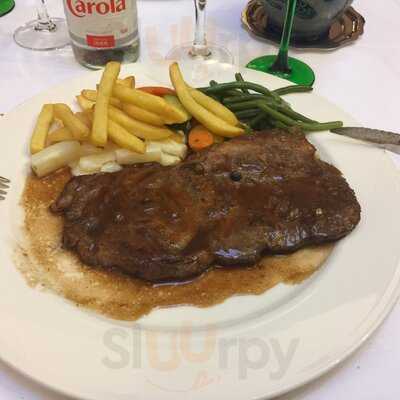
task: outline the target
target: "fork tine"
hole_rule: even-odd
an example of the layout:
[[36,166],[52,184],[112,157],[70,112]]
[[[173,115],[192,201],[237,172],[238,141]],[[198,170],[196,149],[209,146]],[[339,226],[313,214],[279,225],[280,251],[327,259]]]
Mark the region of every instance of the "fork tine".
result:
[[2,190],[0,190],[0,197],[1,195],[5,195],[8,193],[6,191]]
[[10,180],[1,176],[0,177],[0,181],[6,183],[10,183]]
[[1,196],[0,197],[0,201],[5,200],[5,197]]
[[0,189],[8,189],[9,187],[9,185],[5,184],[0,181]]

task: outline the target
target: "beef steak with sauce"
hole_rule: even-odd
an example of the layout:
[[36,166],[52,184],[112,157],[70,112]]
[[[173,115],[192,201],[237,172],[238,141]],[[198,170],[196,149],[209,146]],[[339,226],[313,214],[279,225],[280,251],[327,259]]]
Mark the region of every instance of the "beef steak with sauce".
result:
[[153,165],[127,167],[115,173],[74,177],[66,185],[62,193],[52,207],[52,211],[64,215],[63,246],[77,253],[83,262],[92,266],[113,267],[149,281],[182,280],[198,275],[213,265],[232,266],[255,264],[265,253],[287,253],[307,245],[337,240],[351,232],[360,220],[360,207],[353,191],[337,169],[315,157],[316,150],[302,134],[274,130],[236,138],[190,156],[184,162],[172,167]]

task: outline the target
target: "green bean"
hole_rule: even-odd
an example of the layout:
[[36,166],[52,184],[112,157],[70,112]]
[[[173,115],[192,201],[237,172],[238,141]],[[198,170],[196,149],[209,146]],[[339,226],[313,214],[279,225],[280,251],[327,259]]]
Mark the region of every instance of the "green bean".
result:
[[314,123],[318,121],[316,121],[311,119],[299,113],[288,107],[277,106],[277,110],[296,120],[308,123]]
[[230,109],[230,110],[235,112],[249,109],[253,108],[258,108],[258,100],[251,100],[253,101],[248,101],[231,104],[226,104],[225,106]]
[[271,125],[275,128],[286,129],[288,128],[287,125],[286,125],[282,122],[272,119],[270,121]]
[[[229,94],[231,96],[240,96],[244,94],[240,91],[236,90],[230,90],[232,91],[227,91],[226,94]],[[211,80],[209,83],[210,87],[214,87],[214,86],[218,85],[218,82],[214,81],[216,80]],[[204,90],[202,88],[198,89],[204,92]]]
[[265,114],[261,112],[258,112],[258,113],[255,117],[250,120],[248,124],[251,128],[255,128],[260,123],[267,118]]
[[279,95],[269,90],[261,85],[250,82],[244,81],[246,82],[235,82],[223,83],[212,86],[204,88],[199,89],[208,94],[211,93],[217,93],[223,91],[234,89],[241,89],[245,88],[265,95],[273,98],[279,103],[283,102]]
[[247,110],[239,111],[235,113],[236,117],[240,120],[244,119],[245,118],[250,118],[255,117],[255,116],[260,114],[260,111],[257,109],[249,109]]
[[339,128],[343,126],[343,122],[341,121],[329,121],[331,122],[320,123],[316,123],[310,124],[312,123],[299,123],[300,127],[305,131],[309,132],[318,131],[322,131],[334,129]]
[[292,93],[300,93],[309,92],[313,90],[314,89],[310,86],[300,85],[289,85],[291,86],[284,87],[273,91],[274,93],[279,95],[280,96]]
[[237,90],[228,90],[222,93],[222,95],[223,97],[227,96],[239,98],[244,96],[244,95],[241,91]]
[[271,101],[271,99],[270,98],[260,94],[249,94],[245,95],[228,97],[225,97],[223,101],[224,104],[232,104],[249,100],[259,100],[263,99],[266,101]]
[[298,122],[278,111],[261,101],[257,101],[257,106],[264,112],[275,120],[283,123],[288,126],[295,126],[299,123]]
[[300,121],[296,121],[280,112],[272,108],[263,102],[259,101],[258,103],[258,107],[271,117],[277,121],[281,122],[289,126],[296,126],[306,131],[319,131],[328,130],[336,128],[343,126],[343,123],[340,121],[335,121],[323,123],[317,123],[319,122],[311,123],[307,123]]
[[237,102],[229,104],[225,104],[230,110],[234,112],[241,111],[253,108],[259,107],[259,102],[269,105],[273,109],[290,118],[295,122],[299,121],[301,122],[308,123],[312,124],[318,122],[308,118],[297,112],[287,107],[285,107],[271,103],[267,101],[266,102],[264,97],[262,100],[253,100],[241,102]]
[[[241,74],[241,73],[237,72],[239,73],[235,73],[235,78],[237,82],[244,82],[244,80]],[[242,91],[244,94],[248,94],[250,93],[247,88],[243,88]]]

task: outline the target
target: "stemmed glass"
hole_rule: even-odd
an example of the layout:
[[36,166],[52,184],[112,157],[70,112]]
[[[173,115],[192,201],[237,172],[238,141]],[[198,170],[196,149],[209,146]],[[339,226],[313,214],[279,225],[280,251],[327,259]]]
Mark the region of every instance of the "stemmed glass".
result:
[[312,69],[305,63],[297,59],[288,56],[288,50],[296,8],[297,0],[287,0],[286,14],[279,52],[277,56],[271,55],[259,57],[251,61],[247,64],[247,67],[256,70],[272,74],[288,80],[297,84],[312,86],[315,80],[315,75]]
[[61,48],[69,44],[70,40],[67,25],[65,20],[61,18],[50,18],[46,6],[45,0],[37,0],[37,5],[36,7],[38,16],[36,20],[31,21],[20,27],[14,32],[14,39],[17,44],[25,48],[36,50],[51,50]]
[[194,0],[195,10],[195,31],[193,43],[186,43],[180,46],[174,47],[167,55],[165,59],[177,61],[196,61],[201,60],[219,62],[233,64],[233,58],[229,51],[223,47],[213,44],[207,43],[206,32],[206,8],[207,0]]

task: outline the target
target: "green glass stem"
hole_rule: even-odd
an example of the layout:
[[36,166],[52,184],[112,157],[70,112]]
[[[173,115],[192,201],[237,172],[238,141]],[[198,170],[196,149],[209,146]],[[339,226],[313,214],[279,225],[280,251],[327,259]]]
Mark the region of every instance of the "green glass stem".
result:
[[286,0],[287,7],[279,52],[277,56],[269,55],[259,57],[250,61],[247,65],[248,68],[263,72],[269,73],[282,78],[301,85],[312,86],[315,80],[315,75],[312,69],[308,65],[301,61],[291,57],[288,57],[288,52],[296,8],[297,0]]
[[287,3],[285,19],[279,52],[274,63],[269,69],[273,72],[277,72],[287,74],[291,74],[291,67],[289,66],[288,55],[289,44],[291,36],[294,19],[296,8],[297,0],[288,0]]

